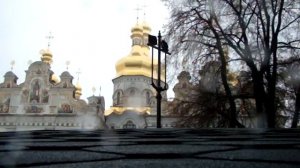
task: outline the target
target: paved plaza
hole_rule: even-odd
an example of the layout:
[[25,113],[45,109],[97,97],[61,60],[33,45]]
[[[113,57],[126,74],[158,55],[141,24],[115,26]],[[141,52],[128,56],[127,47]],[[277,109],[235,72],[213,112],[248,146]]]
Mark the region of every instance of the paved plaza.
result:
[[0,167],[107,167],[111,168],[120,167],[149,167],[153,168],[160,167],[166,168],[187,167],[222,167],[226,168],[235,167],[247,168],[262,167],[282,168],[287,167],[300,167],[300,129],[269,129],[265,130],[255,129],[201,129],[197,130],[191,129],[146,129],[144,130],[112,130],[90,131],[35,131],[13,132],[4,132],[0,133]]

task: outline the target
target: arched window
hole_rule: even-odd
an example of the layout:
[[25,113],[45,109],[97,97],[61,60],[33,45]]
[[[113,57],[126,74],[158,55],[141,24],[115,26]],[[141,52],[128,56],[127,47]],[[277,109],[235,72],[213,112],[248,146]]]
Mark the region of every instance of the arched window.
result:
[[149,105],[150,103],[150,93],[148,92],[146,92],[146,104]]
[[116,104],[119,105],[120,103],[120,97],[121,95],[120,90],[117,94],[117,100]]
[[136,125],[130,120],[126,122],[127,123],[123,125],[123,128],[126,129],[135,129],[136,127]]
[[130,91],[130,96],[134,96],[135,95],[135,91],[136,90],[132,89]]

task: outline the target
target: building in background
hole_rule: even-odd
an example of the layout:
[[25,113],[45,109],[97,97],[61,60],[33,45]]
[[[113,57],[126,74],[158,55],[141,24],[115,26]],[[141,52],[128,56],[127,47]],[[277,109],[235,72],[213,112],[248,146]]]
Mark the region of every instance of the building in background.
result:
[[[113,98],[113,103],[109,110],[108,108],[105,113],[107,126],[112,129],[135,128],[156,128],[156,90],[151,86],[152,64],[149,46],[147,45],[148,41],[148,36],[151,31],[151,29],[147,23],[143,22],[144,23],[137,23],[131,30],[131,35],[132,45],[131,52],[126,56],[121,58],[115,65],[117,77],[112,80],[114,87],[112,98]],[[168,128],[174,126],[175,118],[168,115],[167,112],[167,96],[166,92],[162,92],[162,127]],[[156,69],[154,69],[153,76],[157,77]],[[157,61],[154,61],[154,67],[157,67]],[[163,75],[161,79],[165,79]]]
[[56,130],[79,129],[100,129],[105,127],[104,118],[104,98],[101,96],[92,96],[88,98],[88,103],[81,99],[80,98],[82,90],[77,80],[77,85],[73,85],[73,77],[67,70],[60,75],[60,80],[51,69],[52,58],[52,54],[49,48],[41,51],[41,61],[32,62],[26,71],[26,77],[24,82],[20,84],[16,83],[18,78],[11,70],[4,75],[4,82],[0,84],[0,131],[29,130]]
[[[103,96],[94,96],[88,97],[88,103],[81,99],[82,89],[78,81],[76,85],[73,84],[73,77],[68,71],[64,71],[58,78],[51,69],[52,58],[53,56],[49,48],[41,51],[41,61],[32,62],[26,72],[26,78],[24,82],[20,84],[16,83],[18,78],[11,70],[4,75],[5,80],[0,85],[0,131],[19,130],[52,130],[81,129],[105,129],[103,128],[116,129],[147,128],[156,128],[156,91],[151,85],[152,65],[149,46],[147,46],[148,38],[151,28],[144,22],[140,24],[138,22],[131,30],[132,47],[130,53],[118,61],[115,66],[117,75],[112,81],[114,86],[112,97],[114,102],[109,109],[105,110],[105,101]],[[164,91],[162,94],[162,127],[167,128],[175,127],[176,118],[168,114],[168,106],[167,95]],[[153,76],[157,77],[156,69],[154,69]],[[154,60],[154,67],[157,67],[157,61]],[[164,74],[160,78],[165,79]],[[166,83],[162,81],[162,86]]]

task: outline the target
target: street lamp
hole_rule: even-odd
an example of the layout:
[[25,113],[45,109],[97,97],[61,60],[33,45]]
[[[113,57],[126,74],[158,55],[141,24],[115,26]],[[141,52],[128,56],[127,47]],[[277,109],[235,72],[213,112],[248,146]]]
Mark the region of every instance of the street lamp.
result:
[[[162,91],[166,91],[168,88],[167,84],[166,83],[166,56],[167,54],[171,55],[170,54],[168,50],[168,44],[163,40],[162,39],[160,31],[159,30],[158,36],[158,40],[156,36],[148,35],[148,46],[152,47],[152,60],[151,64],[152,68],[151,77],[151,84],[156,91],[157,93],[156,97],[157,101],[157,128],[161,128],[161,102],[162,98],[161,93]],[[154,56],[153,51],[154,48],[158,50],[158,55],[157,80],[157,84],[154,83],[154,80],[153,71],[154,73],[153,57]],[[164,59],[165,61],[165,83],[163,87],[161,85],[161,53],[162,51],[165,55]]]

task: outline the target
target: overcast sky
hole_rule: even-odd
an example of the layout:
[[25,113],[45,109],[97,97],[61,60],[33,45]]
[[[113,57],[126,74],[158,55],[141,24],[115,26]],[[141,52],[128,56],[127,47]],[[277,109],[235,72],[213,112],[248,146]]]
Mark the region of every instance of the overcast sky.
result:
[[[146,6],[144,9],[139,11],[139,22],[146,20],[152,28],[152,34],[156,35],[166,22],[168,15],[168,10],[160,0],[0,0],[0,63],[1,61],[0,75],[2,76],[11,69],[11,61],[15,60],[15,65],[12,71],[19,77],[18,84],[24,82],[25,76],[25,70],[27,70],[29,61],[39,61],[40,57],[39,50],[47,48],[48,41],[45,37],[51,32],[54,37],[51,41],[50,49],[53,54],[53,59],[52,70],[58,76],[67,69],[66,62],[70,60],[69,71],[74,77],[73,83],[76,84],[77,80],[77,76],[76,72],[80,69],[79,81],[83,89],[83,94],[81,98],[85,99],[93,94],[92,87],[96,88],[95,95],[99,95],[100,85],[102,89],[101,94],[105,97],[106,105],[106,109],[112,105],[112,100],[113,88],[112,79],[116,77],[115,66],[116,61],[129,54],[131,47],[130,31],[137,21],[137,12],[136,8]],[[3,83],[3,76],[0,80]],[[144,17],[144,10],[146,14]]]

